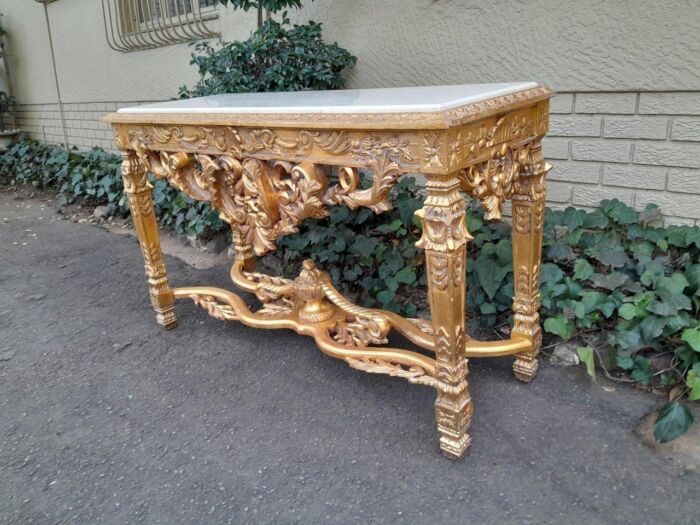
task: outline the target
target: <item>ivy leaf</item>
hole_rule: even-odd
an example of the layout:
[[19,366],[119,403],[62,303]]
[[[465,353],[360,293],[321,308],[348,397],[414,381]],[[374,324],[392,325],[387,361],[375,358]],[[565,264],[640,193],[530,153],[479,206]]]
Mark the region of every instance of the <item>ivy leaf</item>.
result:
[[671,401],[664,406],[660,411],[655,423],[653,431],[655,437],[659,442],[664,443],[674,440],[686,432],[694,422],[693,415],[687,407],[677,401]]
[[607,227],[609,223],[609,219],[601,209],[596,209],[594,212],[588,213],[584,221],[583,226],[586,228],[597,228],[601,229]]
[[495,314],[497,311],[496,305],[493,303],[482,303],[480,306],[480,310],[482,314],[487,315],[491,314]]
[[496,244],[496,254],[498,258],[498,262],[502,265],[512,265],[512,245],[509,240],[503,239]]
[[609,217],[620,225],[627,225],[637,223],[639,219],[639,213],[632,208],[626,205],[617,199],[610,200],[605,200],[601,202],[601,208],[606,212]]
[[548,284],[552,284],[560,282],[564,278],[564,273],[561,268],[557,265],[553,263],[546,263],[542,265],[540,277],[542,283]]
[[632,378],[639,382],[647,385],[651,384],[653,373],[653,368],[649,359],[641,356],[638,356],[633,358],[633,368],[630,374]]
[[403,225],[404,224],[402,220],[400,219],[395,219],[395,220],[391,222],[388,226],[389,230],[394,232],[399,230]]
[[545,331],[559,336],[564,340],[568,340],[573,334],[575,327],[573,323],[562,314],[560,314],[555,317],[547,318],[544,323],[544,327]]
[[570,247],[566,244],[562,242],[556,242],[549,247],[547,251],[547,257],[548,257],[554,260],[563,260],[567,259],[571,257],[573,252]]
[[659,300],[652,300],[648,306],[648,310],[663,316],[675,315],[680,310],[690,310],[692,306],[689,297],[683,294],[683,290],[688,286],[688,282],[683,274],[677,272],[668,277],[664,277],[658,280],[656,290]]
[[579,295],[581,298],[581,302],[585,305],[586,312],[590,312],[594,310],[607,301],[608,296],[604,293],[596,290],[585,290],[579,293]]
[[611,248],[607,247],[595,248],[590,251],[591,255],[602,264],[614,268],[624,267],[629,261],[627,254],[622,246],[616,246]]
[[577,347],[576,352],[580,361],[585,364],[587,373],[595,383],[596,380],[594,356],[594,352],[592,348],[588,346],[584,347]]
[[354,282],[360,274],[362,270],[358,267],[360,266],[356,266],[351,268],[346,268],[343,273],[343,276],[345,280],[350,282]]
[[632,368],[634,364],[633,360],[630,355],[618,354],[616,358],[616,362],[619,367],[628,370]]
[[391,302],[395,295],[396,294],[392,291],[388,290],[384,290],[377,293],[376,297],[378,301],[384,305],[385,305]]
[[351,245],[350,250],[354,253],[363,256],[369,256],[373,252],[376,247],[378,243],[378,239],[373,237],[369,237],[362,235],[358,235],[355,239],[354,243]]
[[647,307],[648,311],[661,316],[671,316],[676,315],[680,309],[688,310],[691,309],[691,303],[689,298],[684,295],[675,295],[664,301],[652,300]]
[[611,291],[615,290],[625,284],[629,279],[626,274],[619,272],[613,272],[609,274],[594,273],[590,278],[590,281],[597,287],[606,289]]
[[662,334],[666,322],[665,318],[653,315],[649,315],[644,319],[640,325],[640,328],[643,341],[648,343],[652,342]]
[[659,280],[656,290],[658,295],[664,300],[665,300],[672,296],[681,294],[683,291],[689,284],[687,280],[683,274],[676,272],[669,277],[665,277]]
[[688,400],[693,401],[700,399],[700,362],[696,362],[693,367],[688,373],[686,380],[686,384],[691,390],[688,395]]
[[570,233],[584,225],[587,214],[584,210],[580,210],[572,207],[568,207],[564,210],[562,218],[564,224],[567,228]]
[[624,350],[633,351],[639,349],[641,342],[641,338],[640,334],[637,330],[627,329],[620,329],[618,326],[618,329],[611,337],[612,342]]
[[700,330],[697,328],[688,328],[683,331],[681,338],[684,341],[696,352],[700,352]]
[[687,268],[684,274],[689,284],[690,288],[690,292],[695,295],[700,295],[700,264],[693,264]]
[[629,320],[633,319],[636,315],[637,310],[634,304],[626,303],[619,308],[618,312],[619,316],[624,319]]
[[346,246],[345,240],[344,240],[342,236],[336,236],[333,241],[329,245],[329,249],[332,251],[337,252],[341,252],[345,250]]
[[412,267],[406,267],[401,270],[395,275],[395,280],[400,283],[403,283],[409,285],[413,284],[417,278],[415,269]]
[[574,273],[573,278],[580,281],[584,281],[588,279],[594,272],[593,268],[587,260],[583,259],[576,260],[574,267]]
[[494,298],[499,289],[502,282],[506,275],[510,272],[512,267],[509,265],[499,265],[497,258],[491,256],[486,252],[482,251],[479,255],[474,263],[475,270],[480,283],[484,291],[490,300]]
[[658,264],[651,264],[646,267],[640,278],[641,283],[648,287],[652,286],[656,286],[658,282],[664,275],[664,270],[662,265]]

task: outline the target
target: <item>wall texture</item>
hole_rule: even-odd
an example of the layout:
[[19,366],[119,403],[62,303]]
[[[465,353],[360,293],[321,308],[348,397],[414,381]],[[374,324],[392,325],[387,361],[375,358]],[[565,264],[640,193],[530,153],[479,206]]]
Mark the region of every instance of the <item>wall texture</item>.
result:
[[[358,65],[349,77],[349,87],[367,87],[534,80],[560,91],[552,103],[551,131],[545,142],[545,155],[554,167],[549,178],[549,197],[551,206],[593,207],[603,198],[616,197],[639,208],[656,201],[672,222],[693,223],[700,219],[700,7],[696,0],[491,0],[352,0],[307,0],[305,8],[292,14],[294,22],[312,19],[323,23],[326,40],[337,41],[358,56]],[[58,0],[48,6],[65,127],[61,121],[43,5],[32,1],[0,0],[0,11],[9,34],[8,46],[15,92],[21,104],[20,126],[41,141],[111,148],[110,128],[97,122],[98,117],[121,106],[172,98],[181,84],[193,83],[197,74],[189,64],[190,48],[183,44],[145,51],[118,53],[108,48],[102,23],[101,2],[90,0]],[[225,40],[245,38],[254,29],[255,15],[220,8],[218,26]]]

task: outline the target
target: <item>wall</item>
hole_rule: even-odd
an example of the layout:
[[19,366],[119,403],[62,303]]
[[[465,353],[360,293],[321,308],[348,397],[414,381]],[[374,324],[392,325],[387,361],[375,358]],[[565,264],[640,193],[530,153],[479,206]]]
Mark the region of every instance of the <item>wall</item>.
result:
[[[291,15],[296,22],[312,19],[323,23],[326,40],[338,42],[358,56],[358,65],[349,77],[349,87],[365,87],[535,80],[561,93],[553,100],[551,131],[544,144],[545,155],[554,167],[550,175],[549,196],[551,206],[595,206],[601,198],[617,197],[641,209],[649,202],[658,202],[672,222],[693,223],[700,219],[700,9],[696,0],[521,0],[383,0],[315,0]],[[119,106],[174,97],[180,85],[194,82],[197,73],[189,64],[190,49],[185,44],[123,54],[110,50],[105,39],[100,2],[93,0],[60,0],[48,5],[68,141],[81,147],[112,145],[109,129],[95,121],[99,115]],[[11,63],[16,93],[22,105],[21,126],[35,137],[58,143],[64,141],[41,3],[0,0],[0,11],[10,35]],[[224,39],[245,38],[255,27],[255,14],[221,9],[218,23]]]

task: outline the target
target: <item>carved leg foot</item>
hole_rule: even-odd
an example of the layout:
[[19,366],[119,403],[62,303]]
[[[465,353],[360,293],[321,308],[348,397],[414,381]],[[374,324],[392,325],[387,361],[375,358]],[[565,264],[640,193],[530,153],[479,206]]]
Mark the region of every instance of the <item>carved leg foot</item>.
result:
[[471,422],[472,406],[467,384],[468,362],[466,357],[465,310],[466,284],[465,274],[466,244],[469,237],[466,229],[464,203],[457,178],[452,175],[442,176],[430,175],[427,184],[427,196],[424,207],[418,214],[424,224],[422,237],[417,246],[425,248],[429,288],[429,297],[435,342],[437,391],[438,395],[435,405],[438,430],[440,434],[440,449],[450,459],[460,459],[466,452],[472,440],[467,432]]
[[516,378],[524,382],[531,382],[535,376],[539,366],[539,362],[536,356],[532,356],[531,354],[524,354],[520,357],[517,357],[513,365],[513,371]]
[[438,428],[440,435],[440,448],[442,453],[450,459],[460,459],[465,455],[471,443],[471,437],[467,432],[471,424],[472,414],[472,403],[468,394],[452,396],[446,395],[439,395],[435,405]]
[[[162,326],[167,330],[171,330],[177,326],[177,321],[174,309],[174,298],[170,299],[166,296],[161,296],[156,300],[152,300],[156,314],[156,320],[158,324]],[[155,304],[157,300],[159,304]],[[172,297],[172,291],[170,295]],[[166,303],[162,305],[161,303]]]
[[144,259],[145,270],[148,280],[151,302],[156,313],[156,321],[166,329],[173,329],[177,324],[174,309],[174,295],[169,283],[160,245],[158,229],[151,194],[152,187],[147,179],[147,171],[134,152],[130,151],[123,154],[122,173],[125,191],[128,196],[132,218]]
[[531,350],[516,355],[513,369],[515,376],[522,381],[529,382],[533,380],[538,368],[537,356],[541,345],[541,331],[539,323],[540,291],[540,269],[544,215],[545,178],[548,167],[543,160],[540,141],[538,139],[530,148],[527,155],[526,164],[513,188],[513,219],[512,223],[514,276],[515,286],[513,335],[517,334],[527,337],[531,343]]

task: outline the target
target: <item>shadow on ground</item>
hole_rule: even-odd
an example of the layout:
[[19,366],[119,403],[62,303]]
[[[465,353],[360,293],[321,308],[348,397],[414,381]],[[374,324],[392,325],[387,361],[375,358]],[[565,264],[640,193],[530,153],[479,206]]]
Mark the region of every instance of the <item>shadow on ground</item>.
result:
[[[186,302],[176,307],[181,326],[168,333],[157,327],[147,297],[140,253],[134,238],[113,235],[95,227],[58,220],[55,212],[35,201],[15,201],[10,194],[0,196],[0,242],[0,521],[7,523],[458,523],[493,524],[528,523],[697,523],[698,474],[681,468],[641,444],[633,433],[634,426],[660,399],[630,388],[617,387],[613,393],[589,382],[580,370],[543,366],[535,383],[526,386],[512,378],[509,359],[473,361],[470,381],[474,403],[471,456],[461,462],[451,462],[438,454],[432,390],[393,378],[360,373],[318,352],[311,340],[286,331],[261,331],[215,321]],[[209,284],[228,286],[226,268],[196,270],[168,257],[171,280],[178,285]]]

